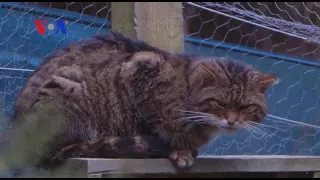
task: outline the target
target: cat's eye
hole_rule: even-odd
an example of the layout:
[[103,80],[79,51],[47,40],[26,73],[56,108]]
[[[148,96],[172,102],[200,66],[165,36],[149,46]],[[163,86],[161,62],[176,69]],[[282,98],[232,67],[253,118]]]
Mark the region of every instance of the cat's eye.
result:
[[226,108],[226,104],[220,101],[214,100],[212,100],[211,103],[212,105],[219,108],[224,109]]
[[226,108],[226,104],[222,102],[218,101],[217,100],[217,104],[220,106],[224,108]]
[[252,114],[256,114],[257,112],[257,107],[252,105],[253,106],[248,106],[245,110],[247,113]]

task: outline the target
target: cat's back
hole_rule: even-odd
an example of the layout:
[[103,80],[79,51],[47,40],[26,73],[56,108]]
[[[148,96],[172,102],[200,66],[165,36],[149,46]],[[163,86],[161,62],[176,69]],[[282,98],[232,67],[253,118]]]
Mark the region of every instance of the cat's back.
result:
[[89,76],[98,76],[102,73],[106,73],[113,74],[120,66],[120,64],[127,60],[134,53],[143,50],[154,50],[150,46],[140,41],[134,41],[125,37],[118,33],[114,32],[110,32],[106,34],[97,36],[90,39],[77,42],[57,50],[47,57],[37,70],[33,72],[27,81],[16,101],[15,117],[29,108],[36,102],[39,95],[39,88],[58,71],[70,67],[76,67],[81,69],[84,77]]
[[[65,47],[56,50],[49,56],[45,58],[40,66],[31,76],[28,81],[28,82],[32,81],[32,77],[43,75],[45,76],[52,74],[55,70],[64,66],[72,66],[77,65],[84,69],[93,69],[97,67],[101,67],[106,68],[112,64],[119,64],[124,61],[126,56],[129,56],[133,53],[140,50],[142,48],[137,46],[138,43],[126,38],[120,34],[114,32],[110,32],[110,33],[92,37],[92,38],[73,43]],[[144,45],[142,42],[142,46]]]

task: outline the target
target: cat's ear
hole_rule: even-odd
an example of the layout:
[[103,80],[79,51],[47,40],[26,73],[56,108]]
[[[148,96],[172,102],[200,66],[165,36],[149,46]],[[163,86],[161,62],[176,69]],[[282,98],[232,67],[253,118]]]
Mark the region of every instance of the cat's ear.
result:
[[259,90],[261,93],[265,93],[266,90],[273,85],[277,84],[279,81],[278,77],[275,76],[271,74],[262,74],[258,79],[258,84]]
[[64,92],[72,93],[81,89],[81,85],[83,74],[82,76],[82,72],[79,68],[73,67],[61,67],[53,74],[51,78],[50,78],[40,87],[40,91],[45,92],[51,92],[55,90],[61,90]]

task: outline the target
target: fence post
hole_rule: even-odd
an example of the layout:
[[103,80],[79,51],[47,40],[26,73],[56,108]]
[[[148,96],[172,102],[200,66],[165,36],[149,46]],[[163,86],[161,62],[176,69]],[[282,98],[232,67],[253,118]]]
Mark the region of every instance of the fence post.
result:
[[183,52],[184,48],[183,20],[182,13],[182,2],[126,2],[124,3],[112,2],[111,8],[112,29],[116,30],[121,33],[131,38],[136,38],[145,41],[150,44],[155,46],[166,50],[173,53]]
[[134,18],[134,2],[111,2],[111,17],[112,29],[121,33],[125,36],[129,38],[136,39],[137,35],[136,34],[136,30],[134,29],[135,25]]

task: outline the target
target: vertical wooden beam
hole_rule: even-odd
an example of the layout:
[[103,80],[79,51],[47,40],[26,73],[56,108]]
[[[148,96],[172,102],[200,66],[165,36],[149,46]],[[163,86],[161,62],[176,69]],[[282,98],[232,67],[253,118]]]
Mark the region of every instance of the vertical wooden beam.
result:
[[136,22],[137,36],[138,38],[158,47],[174,53],[183,51],[184,38],[183,29],[182,4],[182,2],[136,2],[134,7],[137,20]]
[[137,38],[146,42],[152,45],[166,50],[173,53],[182,52],[184,49],[183,19],[182,14],[182,2],[128,2],[124,3],[112,2],[111,9],[112,13],[111,17],[112,21],[112,29],[116,30],[121,33],[128,37],[133,38]]
[[111,16],[112,30],[114,30],[120,33],[129,38],[136,39],[137,37],[136,30],[134,29],[135,25],[134,5],[134,2],[111,2]]

